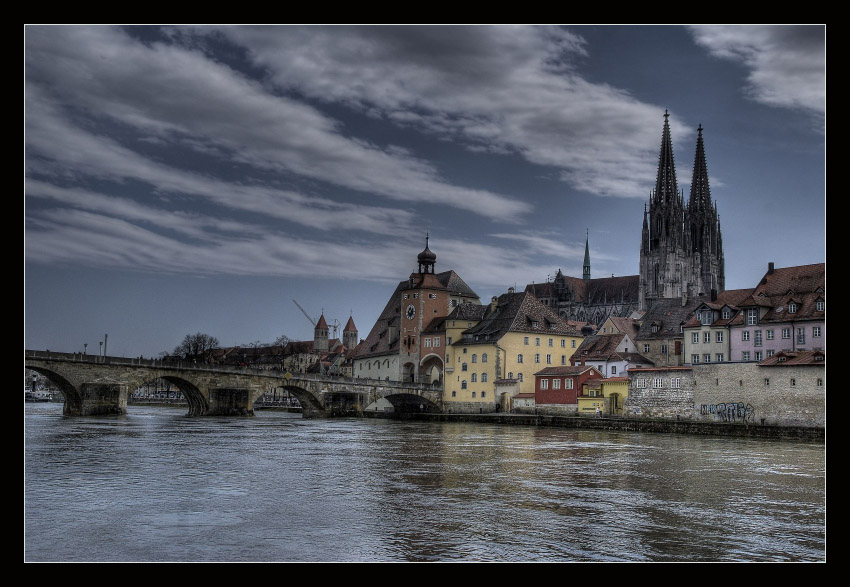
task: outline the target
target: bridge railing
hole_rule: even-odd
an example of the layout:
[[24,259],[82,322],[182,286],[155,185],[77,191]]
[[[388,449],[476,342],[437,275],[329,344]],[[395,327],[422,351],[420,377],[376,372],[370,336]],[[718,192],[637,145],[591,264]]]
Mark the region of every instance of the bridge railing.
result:
[[[276,364],[265,365],[261,364],[237,365],[212,364],[201,361],[167,358],[122,357],[94,355],[83,353],[65,353],[46,350],[25,350],[25,358],[37,360],[58,360],[94,364],[124,366],[143,366],[161,368],[208,370],[244,374],[266,375],[276,377],[283,377],[288,371],[281,366]],[[354,377],[332,374],[299,373],[290,371],[291,378],[325,382],[332,381],[374,386],[391,385],[398,388],[408,388],[415,391],[425,388],[436,390],[442,389],[442,381],[432,384],[395,381],[381,379]]]

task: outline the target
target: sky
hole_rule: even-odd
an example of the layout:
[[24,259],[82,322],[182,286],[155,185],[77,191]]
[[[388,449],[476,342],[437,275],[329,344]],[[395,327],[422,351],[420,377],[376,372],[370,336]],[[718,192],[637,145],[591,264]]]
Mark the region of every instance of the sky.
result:
[[438,272],[454,269],[485,303],[495,295],[552,279],[558,270],[581,277],[585,243],[589,242],[592,277],[638,275],[643,211],[654,188],[665,110],[669,115],[679,189],[688,197],[698,128],[702,124],[712,201],[716,202],[723,237],[727,289],[755,287],[772,261],[779,267],[825,262],[825,26],[528,26],[25,26],[24,342],[25,349],[96,353],[105,340],[108,355],[152,357],[173,350],[187,334],[206,333],[225,346],[269,343],[281,336],[310,341],[320,313],[332,325],[352,318],[364,339],[399,282],[414,271],[427,234]]

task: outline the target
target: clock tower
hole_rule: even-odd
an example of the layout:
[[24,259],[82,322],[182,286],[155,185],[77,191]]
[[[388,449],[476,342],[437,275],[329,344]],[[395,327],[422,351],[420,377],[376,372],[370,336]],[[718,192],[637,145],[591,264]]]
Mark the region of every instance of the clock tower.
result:
[[443,318],[448,314],[450,303],[450,293],[435,273],[436,255],[429,249],[429,235],[426,234],[426,247],[417,257],[418,267],[417,271],[411,274],[407,283],[401,294],[400,361],[402,372],[402,381],[413,382],[418,381],[420,366],[423,356],[420,339],[421,334],[435,318]]

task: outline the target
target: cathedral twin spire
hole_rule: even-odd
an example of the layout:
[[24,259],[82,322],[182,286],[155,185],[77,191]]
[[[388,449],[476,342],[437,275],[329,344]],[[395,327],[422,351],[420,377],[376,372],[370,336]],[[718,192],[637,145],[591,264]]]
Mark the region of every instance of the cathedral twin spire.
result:
[[645,309],[650,299],[676,297],[685,294],[707,293],[711,290],[722,291],[725,283],[719,221],[716,207],[711,201],[702,129],[699,125],[690,196],[687,205],[678,189],[669,122],[669,113],[665,111],[655,190],[651,194],[649,205],[645,206],[641,247],[641,275],[642,305]]

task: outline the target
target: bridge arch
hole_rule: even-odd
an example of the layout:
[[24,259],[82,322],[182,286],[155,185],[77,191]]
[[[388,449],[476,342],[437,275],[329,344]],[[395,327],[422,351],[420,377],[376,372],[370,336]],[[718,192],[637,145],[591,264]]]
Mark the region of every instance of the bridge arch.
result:
[[383,399],[391,403],[395,414],[428,413],[438,413],[442,411],[441,406],[436,402],[424,396],[413,393],[405,393],[395,393],[384,395]]
[[79,413],[82,408],[83,399],[77,388],[67,379],[55,370],[45,368],[36,366],[27,365],[26,368],[39,374],[45,377],[60,391],[64,398],[63,414],[68,415]]
[[442,356],[432,352],[426,355],[420,360],[419,369],[419,382],[426,384],[433,384],[442,382],[444,367],[444,362]]

